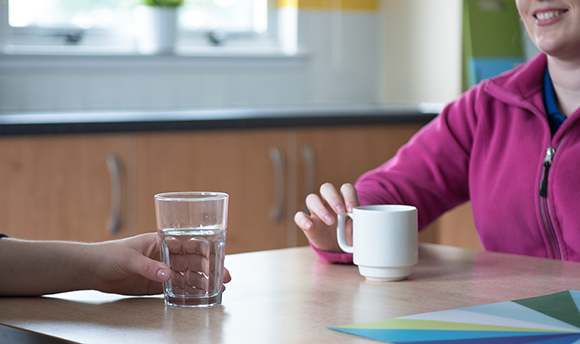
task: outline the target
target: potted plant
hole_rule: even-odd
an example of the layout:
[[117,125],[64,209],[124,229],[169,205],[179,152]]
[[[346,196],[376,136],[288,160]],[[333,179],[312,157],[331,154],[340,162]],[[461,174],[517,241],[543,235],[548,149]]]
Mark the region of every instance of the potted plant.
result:
[[154,54],[173,54],[175,48],[177,33],[177,14],[178,8],[184,4],[184,0],[141,0],[143,5],[138,7],[136,11],[137,33],[137,40],[138,50],[143,53]]
[[184,0],[143,0],[143,4],[147,6],[160,7],[171,7],[176,8],[181,6],[184,4]]

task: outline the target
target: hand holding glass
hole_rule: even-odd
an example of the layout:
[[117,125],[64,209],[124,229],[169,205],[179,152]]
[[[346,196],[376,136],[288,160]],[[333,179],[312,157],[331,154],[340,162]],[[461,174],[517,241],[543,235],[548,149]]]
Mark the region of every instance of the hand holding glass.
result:
[[199,306],[211,306],[221,304],[224,267],[225,247],[229,196],[225,193],[205,192],[183,192],[179,193],[166,193],[155,195],[155,204],[158,233],[161,240],[161,260],[171,268],[172,272],[171,280],[164,283],[164,297],[167,305],[192,307]]

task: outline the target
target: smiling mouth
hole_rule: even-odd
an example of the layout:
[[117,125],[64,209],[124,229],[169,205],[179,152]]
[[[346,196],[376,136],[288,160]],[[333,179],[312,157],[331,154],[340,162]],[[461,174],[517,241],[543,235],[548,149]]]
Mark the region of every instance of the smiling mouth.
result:
[[550,11],[537,13],[533,16],[540,21],[544,20],[548,20],[559,16],[565,13],[567,11],[565,10],[553,10],[555,11]]

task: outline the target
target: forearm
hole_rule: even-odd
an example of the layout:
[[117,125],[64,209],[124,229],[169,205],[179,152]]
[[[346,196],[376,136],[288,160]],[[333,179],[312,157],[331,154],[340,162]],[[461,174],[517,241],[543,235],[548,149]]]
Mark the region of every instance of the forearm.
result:
[[0,243],[0,295],[38,295],[90,288],[90,276],[87,270],[90,244],[52,241],[30,241],[6,238],[1,238]]
[[469,172],[472,144],[477,121],[473,119],[475,115],[472,108],[474,94],[471,92],[445,108],[440,115],[418,132],[406,145],[402,146],[394,157],[379,167],[362,175],[355,184],[361,205],[378,204],[407,204],[417,207],[419,218],[419,229],[423,229],[442,214],[469,199]]

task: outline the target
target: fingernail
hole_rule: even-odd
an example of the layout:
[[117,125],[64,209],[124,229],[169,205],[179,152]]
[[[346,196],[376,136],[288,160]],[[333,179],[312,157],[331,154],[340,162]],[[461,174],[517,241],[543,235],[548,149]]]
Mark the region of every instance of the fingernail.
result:
[[308,221],[304,221],[302,226],[304,226],[302,227],[306,230],[309,230],[312,226],[312,222]]
[[348,211],[351,212],[353,211],[355,207],[354,203],[349,203],[347,206]]
[[335,209],[337,210],[335,211],[339,214],[342,214],[346,212],[344,207],[341,205],[337,205]]
[[169,279],[169,278],[171,274],[170,270],[164,269],[160,269],[157,273],[157,278],[161,280],[165,280]]
[[332,224],[334,220],[332,216],[327,214],[324,218],[325,222],[330,225],[331,224]]

